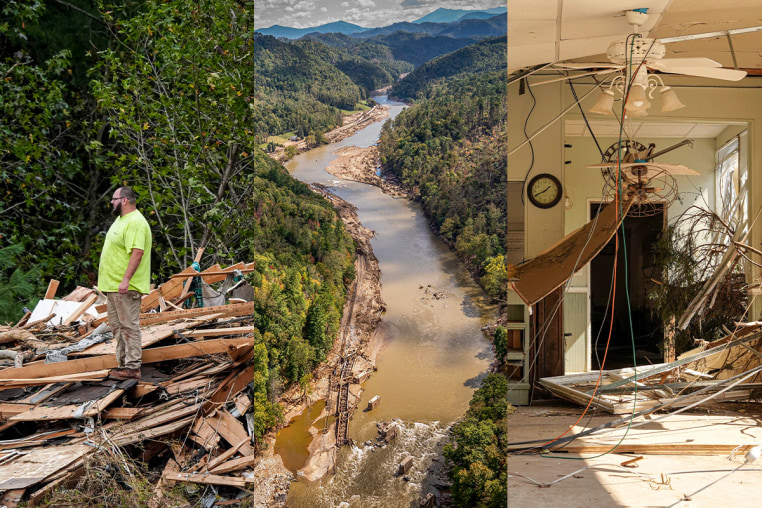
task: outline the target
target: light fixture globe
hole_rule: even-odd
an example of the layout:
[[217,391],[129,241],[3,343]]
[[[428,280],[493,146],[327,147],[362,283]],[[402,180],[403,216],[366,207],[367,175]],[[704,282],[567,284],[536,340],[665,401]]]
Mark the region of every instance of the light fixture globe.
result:
[[646,88],[638,83],[634,83],[630,88],[625,106],[626,110],[631,113],[643,111],[645,112],[651,105],[646,95]]
[[663,113],[672,111],[686,107],[679,99],[675,91],[668,86],[664,86],[660,92],[661,101],[662,105],[661,112]]
[[590,112],[598,114],[613,116],[614,92],[609,88],[603,90],[601,94],[598,98],[596,102],[590,110]]

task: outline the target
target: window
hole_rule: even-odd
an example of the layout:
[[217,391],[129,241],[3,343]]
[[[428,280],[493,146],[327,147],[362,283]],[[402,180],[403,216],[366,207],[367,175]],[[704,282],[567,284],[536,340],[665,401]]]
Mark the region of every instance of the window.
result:
[[747,189],[746,154],[747,132],[744,131],[721,147],[717,152],[717,174],[718,178],[717,199],[717,212],[724,221],[732,224],[736,227],[740,226],[744,228],[747,221],[747,211],[746,207]]

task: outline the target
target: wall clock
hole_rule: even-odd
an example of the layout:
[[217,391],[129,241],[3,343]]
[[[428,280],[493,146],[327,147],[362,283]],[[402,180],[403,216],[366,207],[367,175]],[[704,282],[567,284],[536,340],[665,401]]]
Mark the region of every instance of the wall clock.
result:
[[558,204],[562,196],[562,185],[558,178],[551,174],[546,173],[542,173],[533,177],[529,182],[527,189],[528,198],[532,204],[540,208],[550,208]]

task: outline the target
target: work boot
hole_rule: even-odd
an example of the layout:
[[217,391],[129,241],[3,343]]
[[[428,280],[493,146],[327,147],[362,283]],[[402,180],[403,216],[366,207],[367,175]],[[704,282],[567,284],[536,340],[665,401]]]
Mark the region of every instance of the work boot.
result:
[[127,368],[118,368],[112,369],[109,373],[109,378],[119,380],[127,380],[131,379],[140,380],[141,376],[140,368],[133,369]]

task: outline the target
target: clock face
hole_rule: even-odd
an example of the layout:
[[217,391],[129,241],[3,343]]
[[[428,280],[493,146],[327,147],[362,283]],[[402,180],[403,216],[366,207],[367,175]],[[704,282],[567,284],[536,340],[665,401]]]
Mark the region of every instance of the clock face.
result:
[[534,177],[530,182],[528,188],[528,196],[531,202],[536,206],[542,208],[550,208],[556,205],[561,200],[561,186],[560,182],[555,176],[548,174],[541,174]]

